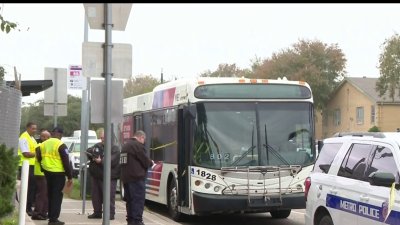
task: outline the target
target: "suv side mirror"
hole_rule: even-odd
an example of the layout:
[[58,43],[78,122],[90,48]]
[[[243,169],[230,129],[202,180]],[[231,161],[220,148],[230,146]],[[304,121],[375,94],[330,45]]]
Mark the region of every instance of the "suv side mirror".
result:
[[395,178],[393,174],[391,173],[379,172],[375,172],[377,173],[372,173],[368,178],[369,183],[372,185],[378,186],[391,187],[394,182],[395,182]]

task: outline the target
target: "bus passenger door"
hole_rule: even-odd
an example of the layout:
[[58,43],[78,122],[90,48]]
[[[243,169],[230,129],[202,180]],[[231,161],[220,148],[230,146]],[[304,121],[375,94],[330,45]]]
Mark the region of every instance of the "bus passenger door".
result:
[[188,167],[190,164],[192,143],[193,141],[193,127],[196,109],[194,104],[190,106],[185,106],[178,111],[178,164],[178,182],[179,200],[180,206],[189,206],[189,174]]

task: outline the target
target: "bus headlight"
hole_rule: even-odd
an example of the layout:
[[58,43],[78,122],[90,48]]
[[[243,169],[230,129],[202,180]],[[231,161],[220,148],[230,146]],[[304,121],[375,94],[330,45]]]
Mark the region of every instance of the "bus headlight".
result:
[[211,187],[211,183],[207,183],[204,185],[206,189],[209,189]]
[[219,192],[220,190],[220,186],[215,186],[214,189],[215,192]]
[[196,186],[200,186],[202,182],[199,180],[195,180],[195,184]]

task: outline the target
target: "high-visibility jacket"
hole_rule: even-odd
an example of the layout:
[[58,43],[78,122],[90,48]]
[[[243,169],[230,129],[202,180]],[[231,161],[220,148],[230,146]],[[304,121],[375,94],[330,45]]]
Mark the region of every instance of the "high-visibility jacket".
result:
[[[44,174],[41,169],[41,167],[39,161],[38,162],[37,157],[35,157],[34,173],[35,176],[44,176]],[[40,147],[42,144],[43,143],[39,143],[38,146]]]
[[65,172],[59,152],[59,148],[63,143],[60,139],[54,138],[49,138],[49,139],[43,142],[40,146],[40,148],[42,159],[41,163],[44,170],[51,172]]
[[[26,139],[28,143],[29,150],[31,153],[35,153],[35,150],[37,146],[37,143],[35,139],[31,137],[27,131],[26,131],[21,134],[19,139]],[[18,156],[20,157],[20,161],[19,166],[22,166],[22,162],[25,160],[29,160],[29,165],[35,165],[35,158],[37,157],[28,158],[24,157],[21,151],[20,147],[19,145],[18,152]]]

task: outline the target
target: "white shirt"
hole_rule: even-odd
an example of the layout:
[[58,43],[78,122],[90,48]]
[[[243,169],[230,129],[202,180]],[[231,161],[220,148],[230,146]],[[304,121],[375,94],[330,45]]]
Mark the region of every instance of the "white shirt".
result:
[[[29,145],[28,146],[28,141],[24,138],[20,138],[19,141],[19,147],[22,153],[25,152],[30,152]],[[34,139],[33,137],[30,138]]]

